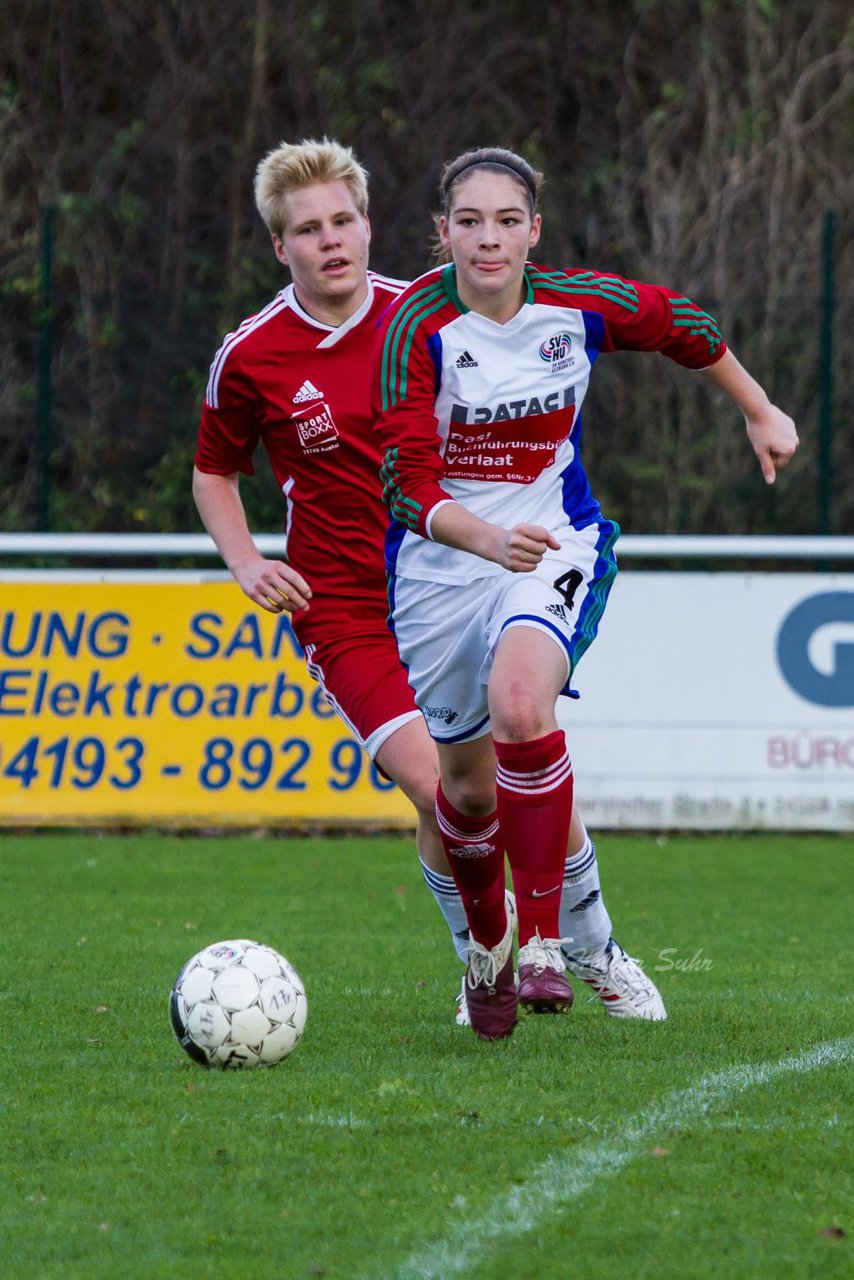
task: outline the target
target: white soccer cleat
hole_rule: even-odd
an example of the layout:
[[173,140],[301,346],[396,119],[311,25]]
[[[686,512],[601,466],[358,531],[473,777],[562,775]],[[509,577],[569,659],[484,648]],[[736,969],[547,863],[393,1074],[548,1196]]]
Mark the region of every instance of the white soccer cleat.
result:
[[466,976],[464,972],[462,977],[461,988],[457,1000],[457,1008],[455,1018],[455,1025],[469,1028],[471,1024],[466,997]]
[[604,966],[588,965],[563,952],[568,970],[576,977],[586,982],[601,1001],[607,1013],[612,1017],[651,1020],[664,1020],[668,1017],[661,996],[655,985],[645,974],[636,960],[625,953],[619,943],[611,939],[606,950]]
[[518,922],[515,895],[509,890],[505,890],[505,901],[507,916],[515,934],[518,930]]

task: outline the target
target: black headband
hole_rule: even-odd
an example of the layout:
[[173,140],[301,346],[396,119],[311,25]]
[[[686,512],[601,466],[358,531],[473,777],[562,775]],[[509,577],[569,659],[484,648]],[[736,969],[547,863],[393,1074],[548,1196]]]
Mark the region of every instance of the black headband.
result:
[[456,182],[460,176],[470,169],[478,167],[491,166],[504,169],[523,182],[531,197],[534,207],[537,202],[537,193],[533,183],[522,171],[506,161],[484,158],[470,161],[455,173],[448,188],[448,196],[450,193],[450,189]]

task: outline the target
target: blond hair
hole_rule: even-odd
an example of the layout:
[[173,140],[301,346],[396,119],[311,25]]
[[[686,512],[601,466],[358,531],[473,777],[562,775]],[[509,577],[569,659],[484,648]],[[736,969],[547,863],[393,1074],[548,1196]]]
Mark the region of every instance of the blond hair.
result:
[[338,181],[344,182],[350,192],[357,211],[364,216],[368,207],[367,170],[358,162],[350,148],[325,137],[321,141],[307,139],[297,143],[282,142],[267,154],[257,166],[254,185],[256,208],[271,234],[281,238],[287,225],[287,197],[294,191],[311,184]]

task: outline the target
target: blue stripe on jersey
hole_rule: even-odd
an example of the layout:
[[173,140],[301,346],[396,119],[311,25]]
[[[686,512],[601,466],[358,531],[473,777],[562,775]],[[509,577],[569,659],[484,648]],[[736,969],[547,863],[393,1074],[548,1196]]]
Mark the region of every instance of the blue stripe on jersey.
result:
[[601,313],[582,310],[581,314],[585,327],[585,351],[592,367],[601,351],[605,334],[604,319]]
[[434,366],[434,398],[438,398],[441,388],[442,358],[442,344],[441,333],[437,332],[428,339],[426,345]]
[[396,560],[403,540],[407,532],[406,528],[392,519],[387,526],[385,538],[385,566],[387,575],[393,579],[396,569]]
[[389,611],[387,620],[390,630],[394,633],[393,617],[395,598],[396,570],[396,562],[400,547],[407,531],[405,527],[391,520],[387,528],[385,539],[385,565],[387,580],[387,596]]
[[580,529],[597,522],[601,516],[601,507],[593,494],[581,460],[582,420],[580,414],[573,427],[572,436],[575,451],[572,460],[561,474],[562,488],[562,506],[574,528]]
[[[598,521],[601,515],[601,507],[593,494],[581,460],[581,449],[583,433],[582,413],[579,413],[573,426],[571,437],[574,447],[574,458],[562,474],[562,505],[574,528],[580,529]],[[585,352],[592,368],[601,351],[605,333],[604,319],[600,313],[581,309],[581,314],[585,329]]]

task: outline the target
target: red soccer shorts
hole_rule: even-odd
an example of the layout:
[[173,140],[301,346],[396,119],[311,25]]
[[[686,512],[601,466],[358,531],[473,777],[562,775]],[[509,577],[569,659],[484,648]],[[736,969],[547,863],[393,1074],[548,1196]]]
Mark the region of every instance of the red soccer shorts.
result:
[[402,725],[420,715],[392,634],[383,621],[372,627],[362,623],[351,633],[339,633],[304,646],[308,671],[321,686],[328,701],[372,759],[386,740]]

